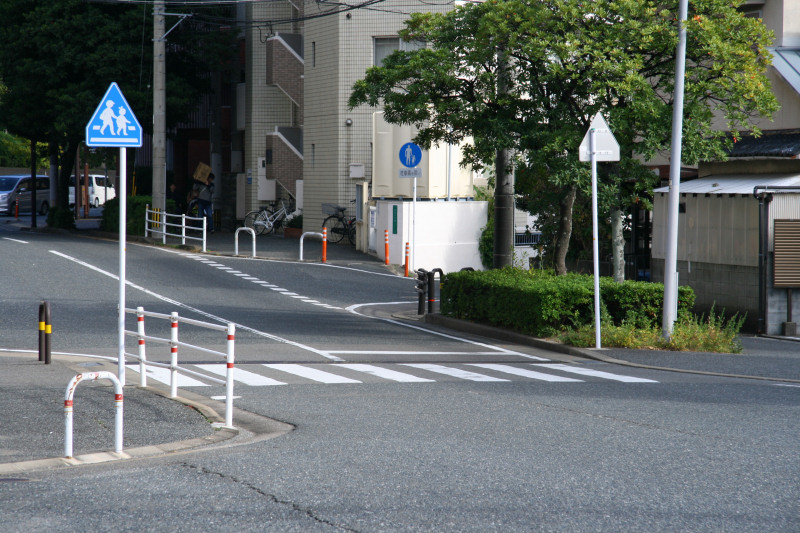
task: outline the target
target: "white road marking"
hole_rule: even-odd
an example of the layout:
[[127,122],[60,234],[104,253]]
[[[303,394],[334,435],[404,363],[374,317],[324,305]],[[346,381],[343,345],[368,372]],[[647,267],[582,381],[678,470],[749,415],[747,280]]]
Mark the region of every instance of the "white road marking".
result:
[[[267,338],[311,352],[330,360],[337,361],[344,361],[340,358],[330,354],[326,351],[317,349],[301,343],[287,339],[238,323],[234,323],[237,329],[245,330],[260,336]],[[176,306],[196,313],[223,324],[231,322],[215,315],[188,305],[168,297],[161,295],[143,287],[126,280],[126,285],[158,299]],[[85,267],[116,280],[119,280],[119,276],[101,269],[88,263],[55,250],[50,250],[51,253]]]
[[434,364],[405,363],[402,365],[421,369],[454,377],[471,381],[486,382],[507,382],[509,380],[486,375],[451,367],[447,367],[442,365]]
[[388,380],[400,382],[434,382],[435,380],[428,379],[392,370],[387,368],[364,364],[338,364],[337,367],[342,367],[376,376]]
[[264,364],[263,366],[315,381],[328,384],[335,383],[362,383],[359,381],[320,370],[296,364]]
[[561,364],[537,364],[534,366],[539,367],[550,368],[576,374],[601,378],[629,383],[659,383],[653,380],[615,374],[607,372],[591,369]]
[[[146,373],[147,377],[167,385],[170,385],[170,369],[146,365]],[[178,373],[177,378],[177,387],[190,387],[209,386],[208,384],[192,378],[188,376]],[[134,364],[127,364],[125,365],[127,369],[132,370],[138,373],[139,369],[139,363]]]
[[[275,380],[237,367],[233,367],[233,374],[234,380],[251,386],[262,386],[285,385],[286,383]],[[197,367],[214,374],[224,377],[227,375],[227,366],[224,364],[196,364]]]
[[547,374],[507,365],[495,364],[470,364],[468,365],[510,374],[529,378],[551,382],[583,382],[580,380]]
[[7,237],[3,237],[3,239],[23,244],[30,244],[28,243],[30,242],[17,239]]

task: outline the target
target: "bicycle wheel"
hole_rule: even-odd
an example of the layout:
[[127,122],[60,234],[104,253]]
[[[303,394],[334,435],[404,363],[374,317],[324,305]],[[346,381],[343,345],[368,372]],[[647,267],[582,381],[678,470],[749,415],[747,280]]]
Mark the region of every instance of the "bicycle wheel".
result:
[[342,240],[346,231],[342,219],[334,215],[331,215],[324,220],[323,224],[323,228],[327,229],[327,241],[333,243],[337,243]]
[[274,215],[270,211],[266,210],[263,210],[257,215],[255,224],[257,234],[267,234],[271,233],[274,229],[273,220]]
[[256,219],[260,212],[258,211],[252,211],[247,213],[245,217],[243,222],[243,226],[254,230],[256,234],[260,234],[259,228],[254,225]]
[[351,245],[355,245],[356,235],[356,228],[355,219],[354,219],[348,223],[347,229],[347,233],[348,239]]

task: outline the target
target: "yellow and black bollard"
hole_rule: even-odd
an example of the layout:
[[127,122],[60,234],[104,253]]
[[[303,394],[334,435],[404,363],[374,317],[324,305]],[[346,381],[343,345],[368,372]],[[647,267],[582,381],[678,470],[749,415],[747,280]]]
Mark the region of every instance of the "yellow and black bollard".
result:
[[50,310],[49,302],[45,301],[42,301],[39,309],[39,361],[44,361],[45,364],[51,364],[51,354],[50,337],[51,333]]

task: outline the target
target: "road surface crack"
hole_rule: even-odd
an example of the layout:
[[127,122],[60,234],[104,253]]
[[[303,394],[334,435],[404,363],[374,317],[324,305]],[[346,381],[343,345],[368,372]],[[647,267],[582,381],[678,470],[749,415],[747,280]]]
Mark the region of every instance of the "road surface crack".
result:
[[233,476],[188,463],[183,463],[182,466],[201,473],[218,477],[223,480],[230,481],[253,491],[266,498],[273,503],[289,507],[294,511],[303,514],[315,522],[333,527],[340,530],[353,533],[359,533],[358,530],[337,524],[316,515],[313,510],[304,508],[293,502],[282,499],[273,494],[267,492],[253,484]]

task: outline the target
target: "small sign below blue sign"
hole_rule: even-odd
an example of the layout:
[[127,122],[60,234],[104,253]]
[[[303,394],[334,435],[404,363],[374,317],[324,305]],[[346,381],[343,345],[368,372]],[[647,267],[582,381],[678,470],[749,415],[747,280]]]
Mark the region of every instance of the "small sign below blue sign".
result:
[[142,143],[142,128],[116,83],[112,82],[86,127],[86,145],[90,147],[140,147]]
[[422,156],[422,152],[421,147],[414,143],[409,142],[404,144],[400,149],[399,154],[399,158],[402,165],[408,168],[414,168],[421,162]]

